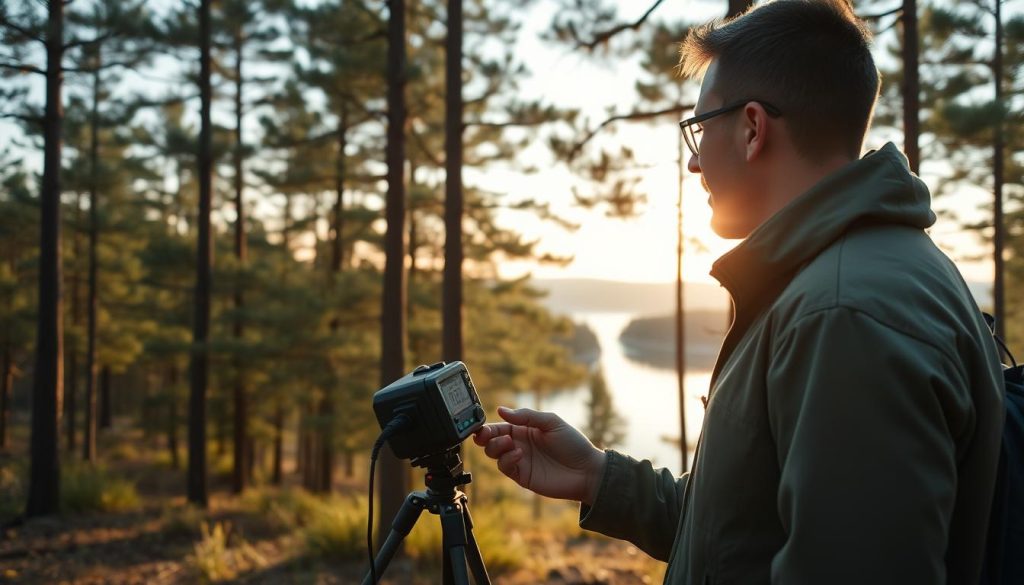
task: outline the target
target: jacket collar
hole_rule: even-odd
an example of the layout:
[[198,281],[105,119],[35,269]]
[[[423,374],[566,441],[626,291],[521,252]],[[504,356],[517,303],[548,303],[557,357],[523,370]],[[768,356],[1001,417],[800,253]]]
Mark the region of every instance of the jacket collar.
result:
[[900,224],[925,229],[935,222],[935,215],[930,208],[930,197],[926,184],[910,172],[906,158],[891,142],[884,147],[848,164],[825,178],[761,224],[742,242],[715,262],[710,273],[731,293],[738,310],[758,301],[779,286],[781,281],[792,277],[800,267],[815,257],[853,225],[862,222]]

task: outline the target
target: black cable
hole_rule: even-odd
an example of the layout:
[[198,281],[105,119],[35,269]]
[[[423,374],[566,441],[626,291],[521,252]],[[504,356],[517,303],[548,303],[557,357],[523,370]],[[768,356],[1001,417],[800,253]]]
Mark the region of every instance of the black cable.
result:
[[399,414],[386,425],[382,430],[373,447],[370,460],[368,516],[367,540],[371,579],[371,585],[377,585],[377,578],[375,565],[373,541],[373,504],[375,469],[375,464],[384,443],[396,434],[410,425],[412,421],[406,414]]

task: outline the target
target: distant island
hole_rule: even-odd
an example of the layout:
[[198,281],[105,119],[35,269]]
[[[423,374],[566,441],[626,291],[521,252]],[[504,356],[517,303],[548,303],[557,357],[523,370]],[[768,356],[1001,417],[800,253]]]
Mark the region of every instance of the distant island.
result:
[[[634,318],[621,333],[619,339],[625,354],[630,359],[653,367],[675,369],[675,315]],[[727,330],[727,314],[723,311],[702,310],[687,312],[685,322],[685,354],[687,370],[708,370],[712,368]]]
[[566,339],[567,338],[556,339],[556,342],[565,346],[571,351],[574,361],[590,366],[598,362],[601,357],[601,347],[598,339],[595,333],[587,324],[579,322],[574,322],[573,333],[573,337]]

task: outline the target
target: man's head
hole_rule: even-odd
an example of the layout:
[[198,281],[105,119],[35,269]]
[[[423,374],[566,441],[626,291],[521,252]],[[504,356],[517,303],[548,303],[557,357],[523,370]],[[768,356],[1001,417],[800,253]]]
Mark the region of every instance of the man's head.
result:
[[858,158],[879,90],[879,77],[870,50],[870,36],[845,0],[778,0],[761,5],[728,23],[715,22],[693,29],[681,45],[680,69],[685,76],[704,76],[695,116],[739,103],[744,104],[704,122],[699,154],[690,159],[689,170],[701,173],[715,212],[711,225],[722,237],[737,238],[746,235],[804,189],[841,164]]

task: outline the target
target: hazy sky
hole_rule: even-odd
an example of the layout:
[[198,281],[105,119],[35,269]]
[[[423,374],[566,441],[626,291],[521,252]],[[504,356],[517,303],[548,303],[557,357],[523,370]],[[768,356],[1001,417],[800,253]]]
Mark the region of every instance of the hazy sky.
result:
[[[505,265],[502,272],[511,275],[529,271],[540,277],[588,277],[645,282],[674,281],[675,272],[678,127],[673,118],[652,123],[617,123],[608,140],[629,145],[642,165],[642,185],[649,197],[642,216],[629,220],[608,219],[598,212],[573,208],[570,189],[574,180],[566,170],[552,167],[543,147],[531,148],[521,156],[538,161],[545,170],[537,175],[523,176],[494,171],[483,176],[467,175],[467,180],[508,192],[515,199],[542,195],[555,202],[560,212],[583,224],[579,232],[569,234],[517,215],[509,221],[518,229],[541,239],[543,250],[563,255],[575,255],[575,261],[566,268]],[[520,40],[518,54],[534,74],[523,87],[523,96],[541,96],[560,105],[575,105],[590,113],[592,121],[604,120],[608,106],[615,106],[620,113],[631,110],[635,98],[633,83],[639,71],[638,59],[608,58],[603,62],[538,41],[537,36],[551,21],[550,5],[540,2],[530,12]],[[714,282],[707,274],[713,260],[737,243],[717,238],[708,227],[710,216],[706,195],[695,176],[688,173],[684,186],[684,223],[687,234],[700,240],[706,252],[688,246],[683,277],[689,280]],[[656,18],[699,22],[725,14],[725,1],[666,2],[655,14]],[[973,234],[966,233],[952,220],[940,219],[931,231],[936,241],[955,257],[983,252]],[[936,200],[936,208],[954,207],[962,214],[977,216],[979,206],[988,202],[988,194],[979,191],[958,193],[954,201]],[[991,263],[956,260],[969,280],[991,280]],[[622,20],[634,20],[649,6],[649,2],[619,1]],[[869,137],[865,149],[878,148],[890,139],[901,145],[901,134],[875,130]],[[923,178],[932,186],[942,165],[926,165],[922,171]],[[886,58],[879,53],[885,39],[876,39],[876,58]]]
[[[555,212],[581,225],[573,234],[523,213],[504,212],[501,222],[539,241],[539,250],[576,259],[566,268],[506,263],[499,266],[503,276],[515,276],[528,272],[540,277],[585,277],[642,282],[667,282],[675,279],[677,168],[679,130],[674,118],[648,123],[617,123],[598,136],[594,144],[625,145],[633,149],[639,167],[640,189],[649,195],[641,216],[627,220],[605,218],[601,211],[585,211],[573,205],[572,187],[586,185],[553,160],[541,138],[518,155],[519,162],[536,166],[542,171],[528,175],[500,166],[482,171],[467,169],[465,182],[505,194],[509,202],[529,198],[551,202]],[[594,125],[606,118],[609,107],[622,114],[635,106],[634,82],[640,71],[640,55],[596,59],[540,41],[539,34],[548,27],[552,17],[552,1],[538,0],[527,12],[515,54],[533,73],[519,88],[523,99],[543,98],[544,102],[581,108]],[[713,260],[736,244],[716,237],[708,227],[710,211],[696,175],[686,174],[684,212],[686,233],[701,244],[687,247],[685,279],[697,281],[712,281],[707,273]],[[942,218],[932,231],[933,236],[957,261],[969,280],[990,281],[991,262],[965,262],[960,257],[985,253],[973,235],[965,232],[952,220]],[[669,0],[654,14],[654,20],[701,22],[725,14],[725,0]],[[960,193],[948,200],[936,201],[936,208],[955,208],[960,214],[976,220],[991,196],[979,190]],[[618,0],[620,16],[625,21],[637,19],[650,4],[639,0]],[[866,148],[878,148],[889,138],[900,144],[900,133],[872,132]],[[11,122],[0,120],[0,148],[20,133]],[[926,162],[922,177],[933,186],[943,165]],[[160,91],[156,77],[174,75],[161,71],[146,79],[132,79],[133,87],[142,82]],[[278,214],[277,205],[264,201],[257,206],[257,213]],[[34,152],[25,157],[32,168],[40,169],[41,153]],[[248,116],[247,131],[258,132],[257,116]],[[225,104],[220,104],[214,113],[227,124]],[[227,205],[221,210],[224,219],[233,219],[233,211]],[[33,99],[38,102],[42,94],[41,83],[33,90]],[[878,39],[879,50],[886,39]]]

